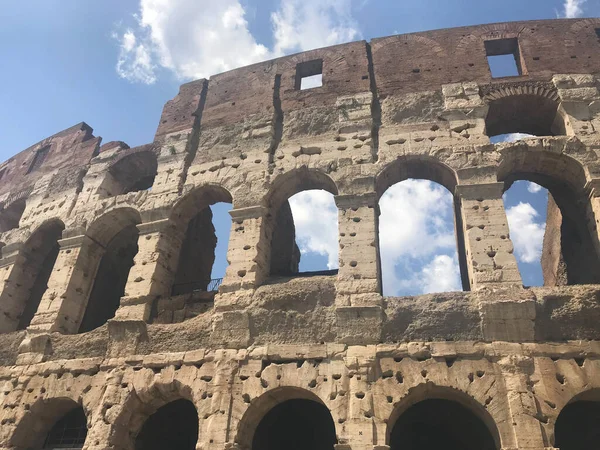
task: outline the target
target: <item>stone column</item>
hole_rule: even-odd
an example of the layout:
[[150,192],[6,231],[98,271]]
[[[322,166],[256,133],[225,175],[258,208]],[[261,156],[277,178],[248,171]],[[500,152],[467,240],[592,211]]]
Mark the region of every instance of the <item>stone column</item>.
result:
[[502,197],[504,183],[492,183],[465,185],[457,185],[456,194],[460,202],[460,211],[462,218],[462,231],[464,238],[467,270],[471,290],[476,290],[484,288],[498,288],[521,287],[522,282],[515,257],[513,253],[514,249],[510,239],[508,223]]
[[362,195],[337,195],[335,199],[338,211],[339,249],[339,271],[336,283],[336,303],[340,306],[381,306],[381,277],[378,232],[379,207],[376,192]]
[[148,321],[153,302],[170,296],[173,283],[178,264],[179,254],[184,239],[184,235],[168,218],[156,221],[137,225],[139,231],[138,246],[138,251],[134,259],[134,264],[129,273],[124,295],[115,316],[115,320],[133,320]]
[[586,184],[586,189],[589,193],[589,200],[588,207],[586,212],[588,228],[597,254],[600,255],[600,178],[594,178]]
[[67,334],[77,332],[81,323],[99,264],[105,250],[102,246],[84,234],[59,240],[60,250],[51,275],[48,282],[48,287],[42,298],[38,310],[31,323],[29,330],[38,332],[45,331],[52,332],[56,331]]
[[534,395],[531,390],[528,380],[534,369],[533,358],[516,354],[520,351],[519,344],[507,344],[497,343],[496,346],[506,346],[502,349],[498,348],[498,353],[514,355],[501,358],[498,362],[499,376],[503,378],[508,398],[508,404],[514,432],[513,442],[503,442],[505,450],[519,449],[538,450],[553,450],[545,446],[542,430],[539,419],[540,415]]
[[14,282],[25,269],[24,264],[24,258],[21,254],[22,242],[2,247],[2,258],[0,262],[0,333],[15,331],[19,321],[18,317],[22,312],[24,305],[18,305],[18,286]]
[[268,277],[270,253],[266,240],[268,233],[266,229],[267,223],[267,209],[261,205],[231,210],[232,224],[227,255],[228,265],[223,282],[215,299],[215,307],[220,311],[244,308],[248,303],[253,292]]

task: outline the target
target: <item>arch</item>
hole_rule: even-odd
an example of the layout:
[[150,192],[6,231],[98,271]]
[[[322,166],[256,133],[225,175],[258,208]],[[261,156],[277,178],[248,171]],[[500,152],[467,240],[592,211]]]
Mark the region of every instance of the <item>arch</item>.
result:
[[452,196],[453,200],[452,206],[454,222],[454,229],[462,289],[466,291],[470,289],[462,223],[462,213],[460,205],[460,200],[455,194],[458,178],[456,172],[449,166],[435,157],[423,155],[410,155],[399,157],[385,166],[375,177],[375,187],[379,202],[387,190],[394,185],[409,179],[426,180],[439,184],[448,190]]
[[[532,150],[522,145],[515,145],[503,153],[497,174],[497,180],[503,183],[506,192],[516,180],[524,180],[533,182],[547,189],[549,193],[549,213],[542,252],[542,268],[546,285],[567,284],[587,284],[600,282],[600,261],[598,253],[600,248],[595,231],[588,226],[588,215],[589,201],[585,189],[587,179],[584,168],[581,163],[568,155]],[[558,274],[566,270],[566,276]]]
[[304,191],[315,190],[323,190],[335,196],[338,192],[338,188],[334,180],[328,175],[321,171],[304,166],[279,175],[274,180],[272,186],[264,200],[264,204],[268,209],[266,229],[269,245],[268,249],[269,275],[298,275],[300,258],[300,251],[296,243],[296,232],[289,200],[294,195]]
[[136,225],[142,222],[138,211],[130,207],[122,207],[113,209],[96,219],[88,228],[86,235],[89,239],[83,244],[87,247],[80,253],[89,260],[78,260],[79,270],[96,275],[85,278],[87,285],[83,292],[89,292],[79,325],[79,332],[85,332],[90,331],[102,325],[114,316],[124,292],[129,272],[133,264],[133,259],[137,253],[138,249],[137,243],[139,234]]
[[487,136],[494,136],[515,133],[523,133],[540,136],[566,135],[566,127],[565,120],[559,109],[558,93],[554,87],[550,85],[528,84],[512,85],[498,88],[486,94],[484,98],[489,107],[485,122]]
[[207,184],[194,189],[177,202],[170,216],[171,222],[175,224],[175,233],[181,235],[181,244],[178,249],[179,253],[176,258],[177,264],[172,283],[172,293],[176,295],[190,293],[198,290],[202,291],[215,290],[211,282],[211,275],[216,256],[217,240],[217,235],[213,220],[213,213],[210,206],[220,203],[233,203],[233,198],[228,190],[217,184]]
[[[480,443],[486,443],[484,447],[476,446],[472,447],[473,450],[499,450],[501,446],[499,431],[493,418],[483,405],[467,394],[454,388],[438,386],[431,383],[424,383],[409,390],[408,394],[399,401],[387,422],[386,437],[386,444],[391,446],[392,450],[399,449],[394,440],[400,432],[395,430],[398,423],[402,428],[406,425],[399,421],[404,415],[408,423],[418,421],[418,417],[423,414],[427,415],[428,419],[433,421],[436,411],[443,411],[447,418],[457,414],[469,419],[474,418],[479,421],[482,427],[477,433],[480,438]],[[409,450],[416,447],[410,447],[405,444],[400,448]],[[475,433],[475,429],[468,429],[467,436]],[[426,447],[419,447],[420,450],[430,450]],[[469,447],[459,447],[464,450],[469,450]],[[451,450],[455,447],[447,447]]]
[[375,182],[376,191],[379,199],[383,195],[388,188],[395,184],[406,180],[410,178],[419,179],[423,179],[435,182],[447,188],[453,196],[458,182],[457,176],[454,170],[439,160],[430,156],[418,155],[413,156],[402,156],[387,165],[377,174]]
[[119,159],[111,164],[108,170],[108,176],[103,182],[101,187],[107,196],[116,195],[145,190],[151,188],[157,173],[158,165],[157,155],[152,150],[143,150],[141,151],[129,152]]
[[11,448],[18,450],[50,448],[59,448],[59,441],[62,441],[66,448],[82,448],[87,436],[87,418],[83,407],[72,399],[63,397],[45,399],[35,402],[21,420],[17,426],[10,440]]
[[169,448],[174,448],[180,450],[195,450],[199,435],[199,422],[198,413],[195,406],[190,400],[184,399],[178,399],[170,402],[160,407],[151,415],[147,418],[136,437],[134,446],[135,450],[159,450]]
[[65,227],[62,221],[58,219],[50,219],[41,224],[28,238],[19,250],[6,284],[0,298],[0,310],[2,317],[0,328],[4,331],[24,330],[29,326],[39,306],[43,295],[47,288],[47,284],[54,267],[59,251],[59,246],[58,242],[61,238]]
[[554,447],[564,450],[586,450],[592,448],[597,448],[600,441],[600,430],[597,425],[600,420],[600,389],[592,389],[579,394],[574,397],[563,407],[556,420],[554,430]]
[[[298,432],[298,435],[293,434],[297,443],[299,440],[299,433],[305,432],[313,439],[312,444],[305,448],[325,449],[329,448],[333,449],[333,445],[337,443],[335,424],[328,408],[318,396],[311,392],[301,388],[293,387],[280,387],[268,391],[252,401],[239,423],[235,441],[245,449],[262,450],[272,450],[279,447],[270,446],[265,440],[265,430],[279,430],[286,433]],[[322,428],[318,436],[311,435],[310,431],[315,432],[314,427],[318,422]],[[305,417],[305,421],[297,420],[291,420],[294,413]],[[298,429],[290,428],[284,428],[291,425],[296,425]],[[308,423],[311,419],[315,421],[312,425]],[[292,450],[295,447],[286,447]],[[285,422],[286,417],[290,423]]]

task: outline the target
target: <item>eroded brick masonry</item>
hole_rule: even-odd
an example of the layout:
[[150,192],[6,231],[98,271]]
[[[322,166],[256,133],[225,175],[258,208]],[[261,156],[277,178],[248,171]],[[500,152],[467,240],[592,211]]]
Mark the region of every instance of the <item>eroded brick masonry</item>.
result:
[[[427,449],[600,449],[600,236],[600,18],[496,24],[387,37],[315,50],[246,67],[182,85],[179,94],[165,105],[153,143],[130,149],[123,141],[104,144],[84,122],[39,142],[0,165],[0,449],[78,448],[127,450],[164,448],[264,450],[308,448],[346,450]],[[454,195],[457,238],[464,291],[402,298],[382,297],[378,231],[378,200],[388,187],[407,178],[427,179],[444,185]],[[339,272],[308,277],[297,275],[298,256],[288,197],[306,189],[324,189],[334,194],[339,213]],[[546,286],[524,288],[514,255],[501,194],[516,180],[531,180],[547,188],[551,194],[542,262]],[[209,282],[216,241],[209,206],[217,202],[232,202],[227,274],[217,291]],[[513,54],[520,76],[493,78],[486,57]],[[490,144],[489,136],[517,132],[537,135],[515,143]],[[322,74],[322,87],[301,90],[301,77]]]

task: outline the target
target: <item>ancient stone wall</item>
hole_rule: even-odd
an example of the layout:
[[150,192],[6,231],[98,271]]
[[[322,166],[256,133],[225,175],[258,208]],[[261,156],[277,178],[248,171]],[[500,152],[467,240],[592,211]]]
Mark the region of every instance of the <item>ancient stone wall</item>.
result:
[[[600,243],[598,227],[600,208],[600,18],[495,24],[388,37],[324,48],[261,63],[183,85],[178,95],[166,104],[153,142],[133,149],[118,141],[102,145],[86,124],[77,125],[40,142],[0,165],[0,450],[66,445],[65,429],[78,430],[69,445],[95,449],[150,448],[178,427],[173,439],[184,437],[190,449],[257,449],[281,447],[286,436],[304,440],[303,421],[323,416],[309,446],[339,450],[436,448],[503,449],[595,448],[586,417],[597,417],[600,386]],[[377,203],[387,188],[411,177],[442,183],[454,196],[457,239],[464,291],[400,298],[382,296]],[[556,280],[544,287],[524,288],[515,259],[502,198],[503,192],[516,180],[531,180],[547,188],[552,196],[545,251],[545,272]],[[334,195],[339,212],[339,272],[309,277],[297,275],[297,253],[287,199],[307,189],[323,189]],[[218,290],[203,289],[214,254],[214,234],[207,208],[218,201],[232,203],[227,272]],[[486,57],[513,54],[520,76],[492,78]],[[513,143],[491,144],[490,135],[527,132],[537,136]],[[322,74],[322,87],[301,90],[301,77]],[[181,420],[161,428],[158,424],[181,412]],[[191,279],[200,289],[177,290]],[[186,245],[191,222],[193,234],[197,246]],[[271,437],[264,427],[280,430]],[[190,273],[195,263],[203,273]]]

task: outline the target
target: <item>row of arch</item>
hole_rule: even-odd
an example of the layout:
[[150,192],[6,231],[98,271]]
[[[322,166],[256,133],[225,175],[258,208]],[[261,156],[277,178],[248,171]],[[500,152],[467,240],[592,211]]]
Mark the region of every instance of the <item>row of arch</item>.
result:
[[[126,288],[129,273],[138,250],[139,226],[142,222],[141,214],[132,206],[126,205],[108,211],[87,227],[69,284],[70,288],[64,301],[70,319],[61,325],[63,331],[68,333],[91,331],[113,317]],[[590,284],[600,282],[600,264],[597,253],[597,237],[589,226],[590,205],[585,190],[586,176],[582,165],[570,156],[543,151],[529,151],[521,147],[519,152],[504,155],[506,162],[499,165],[497,177],[507,188],[518,179],[532,181],[548,189],[562,213],[561,239],[562,253],[567,270],[568,284]],[[170,259],[177,262],[170,267],[173,276],[169,285],[178,287],[179,291],[163,292],[163,296],[188,292],[186,286],[190,289],[206,289],[210,281],[216,241],[210,206],[220,202],[235,204],[235,199],[225,187],[213,183],[196,188],[179,200],[168,214],[168,226],[163,233],[172,245]],[[46,289],[60,251],[59,244],[65,225],[60,219],[45,221],[24,243],[8,283],[0,299],[0,305],[11,325],[1,327],[6,330],[26,328],[31,323]],[[288,200],[292,195],[306,190],[321,189],[338,196],[338,187],[331,176],[319,170],[302,167],[278,176],[265,200],[268,212],[265,230],[269,252],[267,273],[274,275],[293,275],[297,270],[297,256],[294,252],[294,232],[288,226],[291,216]],[[468,263],[465,252],[460,198],[456,193],[458,178],[455,171],[440,161],[430,157],[402,157],[385,167],[375,180],[375,189],[379,199],[391,185],[410,178],[433,181],[445,187],[454,197],[457,240],[464,289],[470,289],[469,281],[465,274]]]
[[[450,388],[434,388],[426,397],[410,395],[396,406],[387,421],[385,443],[393,450],[501,450],[501,437],[492,417],[484,407],[465,394]],[[253,401],[241,418],[234,440],[240,450],[303,450],[308,448],[318,450],[334,450],[337,443],[353,444],[339,441],[332,414],[318,396],[306,390],[293,387],[282,387],[269,391]],[[82,406],[69,398],[54,398],[38,402],[27,412],[10,437],[11,448],[19,450],[30,449],[84,448],[91,424]],[[127,431],[124,435],[129,442],[112,442],[122,448],[141,450],[157,450],[167,448],[183,450],[194,450],[200,437],[201,419],[193,402],[184,398],[160,401],[159,406],[144,414],[141,420],[130,413],[120,419],[132,422],[119,424]],[[562,409],[554,425],[554,447],[563,450],[587,450],[597,447],[599,435],[596,422],[600,417],[600,403],[597,392],[589,391],[574,398]]]

